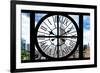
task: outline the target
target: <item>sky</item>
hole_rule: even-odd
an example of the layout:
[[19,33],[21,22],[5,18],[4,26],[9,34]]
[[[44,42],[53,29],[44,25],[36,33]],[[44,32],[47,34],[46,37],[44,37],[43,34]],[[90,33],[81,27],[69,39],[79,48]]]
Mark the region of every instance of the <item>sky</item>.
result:
[[[30,14],[28,13],[24,13],[20,14],[22,15],[22,38],[26,40],[26,43],[30,43],[30,17],[29,19]],[[90,40],[89,41],[90,33],[89,35],[90,29],[90,17],[88,16],[84,16],[83,19],[83,43],[84,45],[88,45],[88,44]],[[37,24],[37,23],[42,17],[46,15],[47,14],[42,14],[38,13],[36,14],[35,15],[35,24]],[[75,23],[79,24],[79,16],[77,15],[69,15],[77,22]]]
[[84,42],[82,42],[86,45],[87,44],[88,46],[90,39],[89,40],[90,36],[90,16],[84,16],[83,19],[83,28],[84,26],[83,31]]
[[21,21],[22,25],[21,24],[22,28],[21,30],[22,30],[21,34],[23,34],[21,36],[23,37],[21,38],[27,41],[25,42],[29,44],[30,42],[30,17],[29,19],[30,14],[28,13],[21,13],[21,15],[22,21],[21,19],[22,23]]

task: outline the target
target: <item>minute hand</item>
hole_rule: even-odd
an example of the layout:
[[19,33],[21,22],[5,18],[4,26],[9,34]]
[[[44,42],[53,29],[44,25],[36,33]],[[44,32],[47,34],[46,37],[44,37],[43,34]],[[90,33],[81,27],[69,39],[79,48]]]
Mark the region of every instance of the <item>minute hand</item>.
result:
[[71,31],[73,27],[69,28],[70,29],[66,32],[65,32],[62,34],[60,35],[63,35],[70,32]]

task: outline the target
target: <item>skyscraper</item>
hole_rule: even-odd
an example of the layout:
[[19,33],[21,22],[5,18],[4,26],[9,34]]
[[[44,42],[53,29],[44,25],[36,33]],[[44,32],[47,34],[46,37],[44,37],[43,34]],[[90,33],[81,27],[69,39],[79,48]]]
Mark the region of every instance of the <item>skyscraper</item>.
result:
[[21,48],[22,50],[26,50],[26,39],[25,41],[22,37],[21,42]]

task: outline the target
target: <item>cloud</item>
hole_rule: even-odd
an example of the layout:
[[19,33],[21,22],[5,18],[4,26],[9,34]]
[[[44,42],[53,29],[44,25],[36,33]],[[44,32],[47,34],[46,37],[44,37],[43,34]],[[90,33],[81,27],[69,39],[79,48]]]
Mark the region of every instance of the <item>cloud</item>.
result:
[[83,27],[85,30],[89,30],[90,28],[90,16],[84,16],[83,19]]
[[88,44],[90,41],[90,16],[84,16],[83,19],[83,44],[88,45]]

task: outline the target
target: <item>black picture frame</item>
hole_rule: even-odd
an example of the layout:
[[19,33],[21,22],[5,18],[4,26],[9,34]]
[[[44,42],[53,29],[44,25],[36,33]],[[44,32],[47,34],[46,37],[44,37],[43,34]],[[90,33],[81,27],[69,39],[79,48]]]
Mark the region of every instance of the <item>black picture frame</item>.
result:
[[[35,71],[39,71],[52,70],[67,69],[71,69],[86,68],[97,67],[97,6],[89,5],[84,5],[72,4],[68,4],[54,3],[40,2],[35,2],[31,1],[33,2],[29,1],[11,1],[11,27],[10,34],[11,32],[10,38],[11,44],[10,42],[11,50],[11,56],[10,54],[11,58],[10,65],[11,63],[10,69],[12,70],[9,70],[13,73],[14,72],[22,72]],[[17,4],[22,5],[29,5],[44,6],[58,7],[62,7],[66,8],[64,7],[78,8],[89,9],[93,9],[94,11],[94,49],[95,47],[94,52],[94,64],[79,65],[67,66],[62,66],[48,67],[33,68],[21,68],[17,69],[16,66],[16,48],[17,50],[16,45],[16,12],[17,14],[16,9],[16,5],[19,5]]]

